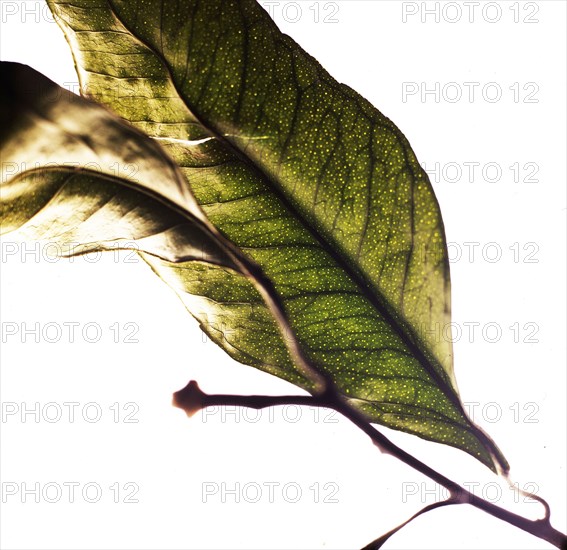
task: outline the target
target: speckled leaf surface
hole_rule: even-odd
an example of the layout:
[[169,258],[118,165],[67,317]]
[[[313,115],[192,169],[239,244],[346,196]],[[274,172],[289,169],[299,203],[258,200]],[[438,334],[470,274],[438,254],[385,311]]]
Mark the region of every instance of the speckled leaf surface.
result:
[[[182,169],[199,204],[216,227],[260,265],[279,291],[295,332],[311,360],[332,375],[342,392],[376,422],[465,450],[490,467],[508,468],[496,446],[468,419],[461,405],[453,373],[451,338],[436,339],[432,327],[450,324],[450,281],[443,225],[435,195],[407,140],[394,124],[354,91],[334,80],[318,63],[278,29],[259,5],[251,1],[196,2],[75,0],[71,2],[48,1],[71,46],[84,92],[98,99],[159,142]],[[175,288],[205,331],[233,357],[301,385],[284,345],[261,300],[249,281],[211,265],[149,260],[154,270]]]

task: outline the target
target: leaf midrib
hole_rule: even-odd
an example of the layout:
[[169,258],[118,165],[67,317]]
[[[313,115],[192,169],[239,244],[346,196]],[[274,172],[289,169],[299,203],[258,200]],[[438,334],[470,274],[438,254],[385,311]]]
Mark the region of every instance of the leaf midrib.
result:
[[[39,167],[26,170],[16,175],[14,179],[28,177],[34,173],[56,172],[69,174],[69,179],[65,181],[56,192],[42,207],[40,211],[46,210],[57,198],[62,191],[65,184],[76,175],[80,175],[105,180],[118,185],[129,188],[144,195],[168,208],[187,220],[187,222],[198,226],[204,233],[208,233],[223,250],[229,255],[233,253],[221,239],[224,239],[215,234],[207,224],[195,216],[188,210],[148,187],[140,183],[106,173],[84,168],[78,170],[72,167],[59,165],[50,167]],[[236,271],[232,268],[211,258],[206,262],[215,265]],[[148,252],[144,253],[168,261],[154,253]],[[167,230],[177,227],[179,224],[172,226]]]

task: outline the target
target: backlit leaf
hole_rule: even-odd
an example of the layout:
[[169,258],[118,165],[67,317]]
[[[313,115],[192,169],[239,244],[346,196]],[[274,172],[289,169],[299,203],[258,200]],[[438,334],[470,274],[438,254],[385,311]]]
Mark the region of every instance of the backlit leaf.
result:
[[[450,291],[448,257],[440,211],[432,189],[409,144],[397,127],[354,91],[333,79],[318,63],[278,29],[259,5],[251,1],[213,1],[205,2],[76,0],[72,2],[48,2],[70,43],[84,90],[159,142],[182,169],[199,204],[217,229],[263,268],[281,297],[295,333],[312,361],[331,375],[342,392],[374,421],[463,449],[494,469],[507,469],[507,463],[491,440],[470,421],[462,408],[454,378],[451,339],[435,336],[450,329]],[[302,385],[284,342],[251,281],[210,263],[170,262],[148,258],[155,271],[176,289],[210,336],[237,359]]]

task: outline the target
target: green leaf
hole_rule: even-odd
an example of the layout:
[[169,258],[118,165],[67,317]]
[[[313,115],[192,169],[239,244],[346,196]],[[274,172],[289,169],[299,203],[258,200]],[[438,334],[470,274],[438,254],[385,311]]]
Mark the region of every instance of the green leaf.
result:
[[[409,144],[395,125],[350,88],[335,81],[319,64],[279,30],[255,1],[159,2],[80,0],[49,3],[72,48],[81,82],[87,92],[156,139],[180,165],[198,201],[214,225],[261,266],[281,297],[293,328],[310,359],[333,377],[340,390],[374,421],[465,450],[493,469],[508,470],[507,462],[492,441],[468,419],[459,398],[454,378],[451,338],[436,340],[436,327],[448,328],[450,317],[449,268],[442,220],[434,193]],[[285,345],[260,298],[249,281],[210,264],[150,261],[155,271],[176,289],[210,336],[237,359],[302,385]]]

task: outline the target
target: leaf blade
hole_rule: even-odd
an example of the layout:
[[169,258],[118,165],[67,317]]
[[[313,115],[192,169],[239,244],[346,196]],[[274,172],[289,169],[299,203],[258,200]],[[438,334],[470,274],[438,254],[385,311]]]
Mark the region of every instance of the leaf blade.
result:
[[[186,3],[184,10],[206,10],[185,18],[166,2],[145,5],[142,18],[135,2],[78,2],[50,2],[73,47],[81,78],[98,97],[124,116],[132,116],[132,109],[145,130],[158,139],[184,169],[199,200],[216,226],[260,264],[283,298],[296,332],[313,359],[338,378],[346,395],[369,398],[377,410],[368,412],[373,420],[465,449],[491,467],[507,468],[505,460],[492,442],[468,420],[460,403],[454,381],[450,340],[435,343],[426,333],[423,339],[418,327],[438,322],[445,327],[449,318],[449,279],[443,228],[436,200],[425,176],[401,132],[352,90],[335,82],[287,37],[282,36],[254,2]],[[282,137],[275,119],[281,111],[271,108],[272,116],[257,118],[253,107],[271,94],[283,106],[290,99],[296,83],[259,81],[266,59],[283,71],[296,70],[294,80],[312,95],[306,95],[307,110],[316,110],[325,93],[313,93],[317,86],[323,86],[349,105],[341,122],[342,134],[372,136],[371,154],[375,146],[383,157],[380,169],[369,172],[369,158],[357,158],[345,168],[334,158],[317,153],[321,147],[340,148],[340,143],[317,140],[317,126],[332,135],[338,124],[329,108],[323,110],[328,117],[305,123],[296,135]],[[359,213],[369,202],[382,217],[398,221],[391,233],[403,236],[378,245],[379,239],[354,240],[364,225],[378,231],[375,218],[359,216],[353,229],[350,216],[344,216],[333,226],[337,208],[333,206],[337,189],[330,185],[322,195],[302,156],[288,153],[282,161],[282,151],[308,143],[319,174],[330,168],[341,178],[358,169],[355,189],[349,191],[350,212]],[[318,295],[318,306],[297,300],[286,284],[292,273],[279,273],[273,264],[284,264],[290,253],[267,255],[261,248],[294,246],[277,240],[279,231],[290,232],[304,249],[322,249],[326,256],[310,279]],[[256,199],[250,210],[260,207],[269,213],[264,220],[247,220],[239,229],[230,221],[228,201],[246,201],[235,181],[255,192],[276,178],[277,189],[269,189],[269,207]],[[354,309],[363,327],[371,322],[370,336],[348,322],[346,315],[336,324],[332,318],[310,320],[326,328],[308,331],[302,328],[308,311],[316,309]],[[261,52],[273,42],[281,49],[263,56],[243,47],[237,31],[258,31]],[[342,335],[352,352],[345,358],[339,345],[327,355],[313,338],[323,342],[327,333]],[[397,185],[401,189],[398,202],[381,209],[377,199]],[[246,58],[249,90],[240,86],[230,62],[237,66]],[[287,223],[289,210],[303,218],[314,212],[315,228]],[[109,53],[101,37],[119,31],[122,46]],[[230,199],[223,195],[222,204],[207,204],[212,196],[222,194],[221,179],[232,182]],[[378,131],[352,132],[352,127],[364,123],[364,117],[377,121]],[[430,406],[445,412],[449,421],[442,430]],[[348,274],[347,281],[328,275],[337,264]],[[226,53],[210,62],[211,40]],[[137,89],[129,71],[138,69],[145,86]],[[320,278],[333,288],[334,299],[317,287]],[[155,269],[168,279],[167,270],[180,267],[153,263]],[[131,92],[125,100],[115,91],[118,81]],[[314,266],[295,255],[295,267],[304,270]],[[299,170],[306,185],[296,191],[293,180]],[[234,324],[233,315],[225,309],[216,316]],[[373,250],[362,263],[355,260],[366,247]],[[159,108],[147,99],[148,91],[159,96]],[[384,284],[366,278],[375,273],[383,273]],[[383,347],[396,349],[391,356],[378,356]],[[93,45],[104,50],[97,56],[88,55]],[[361,143],[349,142],[348,149],[365,149]],[[435,281],[423,285],[422,270]],[[216,136],[199,147],[191,142]],[[438,386],[438,392],[425,388],[431,380]],[[418,292],[421,286],[435,289],[430,294]],[[126,62],[118,63],[115,56],[130,56]],[[261,363],[261,352],[255,349],[253,357]],[[187,66],[195,71],[184,81]],[[417,243],[414,229],[423,226]],[[78,30],[96,30],[92,37]],[[417,361],[406,360],[408,354],[418,356]],[[153,61],[137,65],[140,57]],[[182,123],[170,125],[177,115]],[[113,75],[101,70],[112,66]],[[162,12],[172,18],[160,21]],[[404,368],[411,376],[403,381]],[[356,347],[362,337],[366,345]],[[234,170],[227,176],[226,165]],[[196,37],[189,45],[188,36]]]

